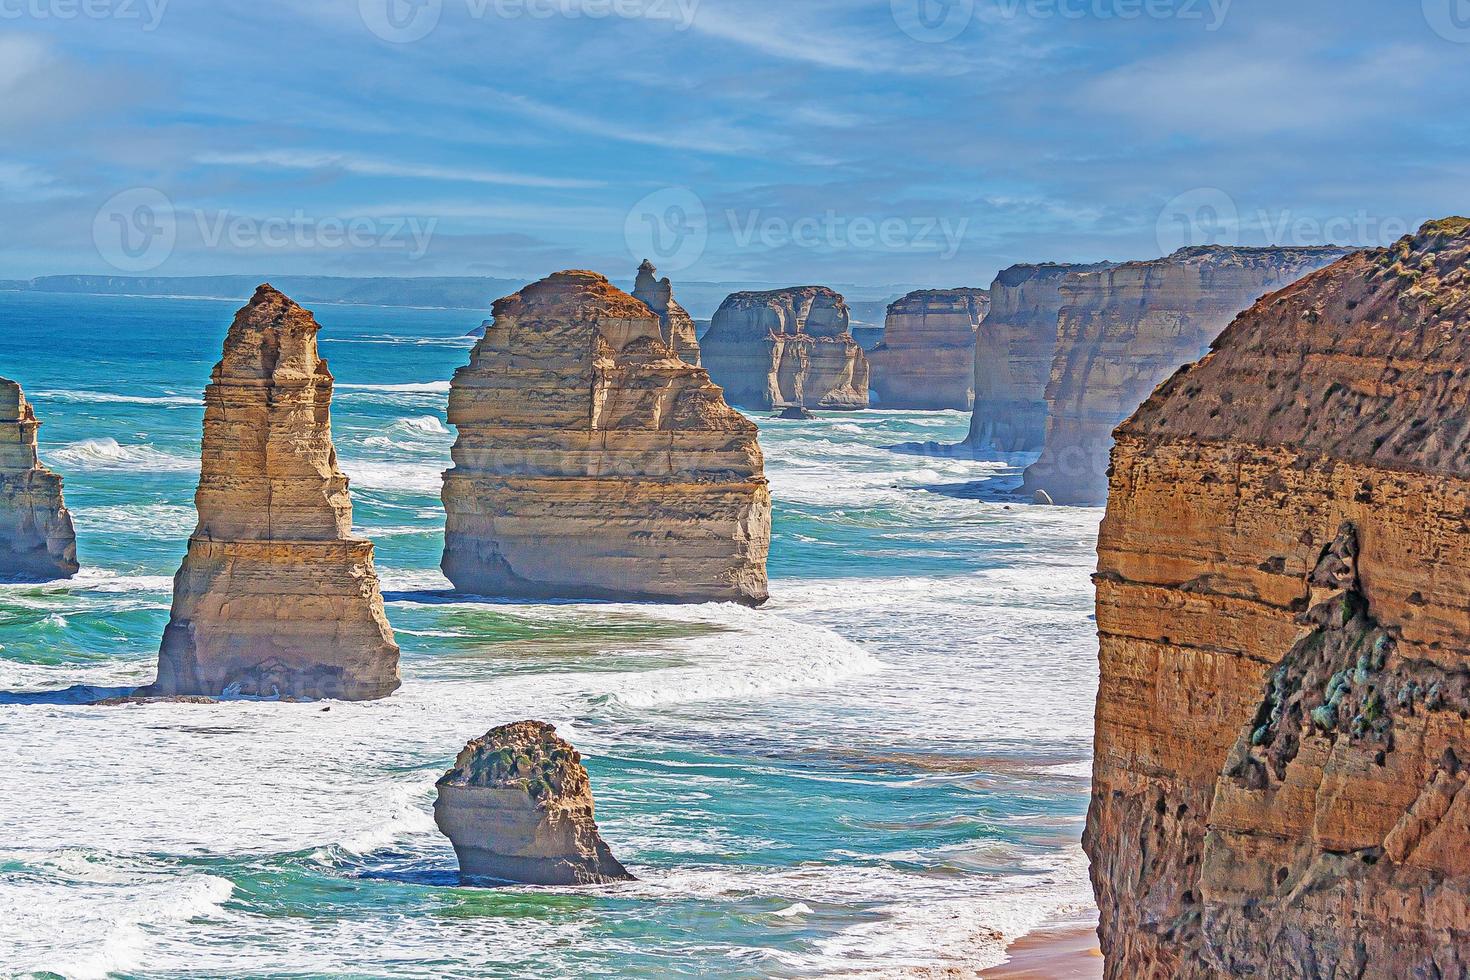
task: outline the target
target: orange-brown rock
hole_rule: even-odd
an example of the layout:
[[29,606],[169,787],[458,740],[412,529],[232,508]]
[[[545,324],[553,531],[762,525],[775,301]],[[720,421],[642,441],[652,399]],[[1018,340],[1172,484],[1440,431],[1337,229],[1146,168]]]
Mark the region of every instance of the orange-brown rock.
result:
[[643,302],[659,316],[663,341],[678,357],[697,367],[702,363],[695,322],[690,315],[673,297],[672,285],[669,278],[657,279],[657,270],[649,260],[644,260],[638,271],[633,296]]
[[850,314],[844,297],[827,287],[811,286],[764,292],[743,292],[730,295],[718,310],[703,342],[703,362],[732,403],[759,408],[799,407],[850,410],[867,408],[869,401],[870,367],[866,355],[850,333]]
[[601,884],[634,879],[612,853],[597,829],[590,779],[578,752],[547,723],[528,721],[499,727],[471,742],[460,753],[453,768],[437,782],[436,824],[454,845],[462,876],[468,879],[554,886]]
[[442,494],[448,516],[443,571],[465,593],[527,597],[631,599],[684,602],[733,601],[757,605],[767,598],[766,562],[770,536],[771,502],[755,425],[728,405],[705,371],[678,358],[663,341],[659,319],[648,307],[594,272],[565,271],[496,302],[494,324],[454,378],[448,416],[459,432]]
[[399,652],[386,619],[370,542],[354,536],[347,478],[339,470],[329,424],[333,378],[317,350],[318,325],[310,313],[267,285],[237,314],[224,343],[223,355],[206,390],[201,475],[195,501],[200,519],[175,582],[172,614],[163,638],[157,682],[143,693],[157,696],[218,695],[359,700],[385,697],[399,687]]
[[1101,504],[1105,501],[1112,430],[1179,366],[1198,359],[1230,321],[1264,294],[1288,284],[1342,256],[1346,250],[1333,248],[1238,248],[1207,246],[1183,249],[1165,258],[1073,273],[1061,283],[1056,349],[1046,390],[1047,416],[1043,454],[1025,473],[1023,493],[1045,492],[1058,504]]
[[1176,374],[1117,432],[1109,503],[1099,546],[1097,616],[1101,640],[1095,776],[1086,836],[1109,978],[1389,978],[1470,976],[1470,534],[1470,219],[1435,222],[1391,248],[1355,254],[1261,301],[1229,327],[1203,361]]
[[987,290],[964,288],[916,291],[889,305],[882,343],[867,354],[871,363],[872,385],[880,408],[926,410],[972,410],[974,401],[976,333],[990,306]]
[[38,461],[37,434],[40,425],[19,384],[0,378],[0,579],[15,581],[44,581],[72,577],[79,569],[73,520],[63,501],[63,479]]

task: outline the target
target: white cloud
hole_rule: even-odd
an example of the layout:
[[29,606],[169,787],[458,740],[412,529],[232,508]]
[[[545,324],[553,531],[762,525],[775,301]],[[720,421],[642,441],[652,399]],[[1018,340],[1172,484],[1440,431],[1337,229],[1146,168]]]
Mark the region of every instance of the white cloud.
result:
[[214,166],[264,167],[317,171],[339,171],[360,176],[405,178],[552,189],[592,188],[604,186],[604,182],[422,164],[401,163],[345,154],[337,154],[303,150],[277,150],[258,152],[226,153],[206,153],[195,158],[197,163]]

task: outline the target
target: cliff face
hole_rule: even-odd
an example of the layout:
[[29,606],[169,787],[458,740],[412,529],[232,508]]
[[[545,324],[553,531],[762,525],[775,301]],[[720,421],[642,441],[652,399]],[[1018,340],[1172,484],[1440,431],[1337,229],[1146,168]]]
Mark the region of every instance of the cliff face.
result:
[[1024,492],[1045,491],[1059,504],[1101,504],[1105,501],[1112,430],[1179,366],[1197,360],[1232,319],[1264,294],[1291,283],[1345,254],[1343,249],[1254,249],[1207,246],[1182,250],[1165,258],[1073,274],[1061,282],[1056,351],[1046,391],[1047,415],[1045,445],[1041,458],[1026,471]]
[[460,431],[442,493],[448,517],[443,571],[466,593],[535,597],[764,602],[772,509],[755,425],[728,406],[706,372],[677,358],[663,342],[658,318],[646,306],[593,272],[571,271],[556,274],[496,303],[494,324],[454,378],[448,418]]
[[733,293],[718,310],[703,342],[704,364],[733,403],[762,408],[798,407],[859,410],[868,406],[870,377],[869,360],[851,335],[849,312],[844,297],[828,288],[811,286],[767,292]]
[[596,826],[590,780],[579,753],[556,734],[554,726],[539,722],[522,722],[498,728],[469,743],[456,759],[455,766],[439,780],[435,812],[436,825],[452,842],[464,877],[554,886],[599,884],[633,879],[602,839]]
[[681,359],[697,367],[702,364],[695,322],[689,314],[673,297],[672,284],[668,278],[656,279],[657,270],[650,261],[644,260],[638,271],[633,296],[645,304],[658,315],[663,342]]
[[1390,249],[1358,253],[1259,303],[1223,333],[1208,358],[1170,379],[1118,432],[1097,580],[1101,672],[1093,798],[1086,833],[1109,977],[1458,977],[1470,975],[1470,526],[1470,220],[1454,219],[1429,226]]
[[883,408],[929,410],[971,410],[974,402],[976,333],[989,308],[989,294],[983,289],[924,290],[908,294],[888,308],[883,342],[868,354],[872,367],[872,386]]
[[1106,268],[1108,264],[1090,265],[1018,265],[1001,272],[989,290],[990,309],[978,332],[974,368],[974,414],[966,445],[983,452],[1032,452],[1042,449],[1046,426],[1046,389],[1057,347],[1058,316],[1063,302],[1061,287],[1070,274]]
[[338,468],[329,426],[333,379],[317,350],[317,324],[312,315],[269,286],[263,286],[237,315],[225,339],[223,355],[204,394],[205,412],[201,475],[195,501],[200,519],[175,582],[173,607],[160,652],[158,681],[147,693],[169,695],[236,695],[361,700],[387,696],[399,686],[398,651],[385,615],[370,542],[354,537],[347,479]]
[[40,463],[37,453],[37,431],[40,425],[19,384],[0,378],[0,579],[19,581],[45,581],[74,576],[79,569],[73,521],[62,497],[63,479]]

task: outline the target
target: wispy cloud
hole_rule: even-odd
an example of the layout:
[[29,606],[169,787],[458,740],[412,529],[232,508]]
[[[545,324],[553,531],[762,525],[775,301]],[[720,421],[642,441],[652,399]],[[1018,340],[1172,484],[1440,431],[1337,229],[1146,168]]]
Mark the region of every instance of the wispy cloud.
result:
[[490,170],[395,162],[352,155],[302,150],[272,150],[263,152],[209,153],[198,156],[195,162],[208,166],[257,167],[314,171],[335,171],[359,176],[400,178],[550,189],[594,188],[606,185],[601,181],[502,172]]

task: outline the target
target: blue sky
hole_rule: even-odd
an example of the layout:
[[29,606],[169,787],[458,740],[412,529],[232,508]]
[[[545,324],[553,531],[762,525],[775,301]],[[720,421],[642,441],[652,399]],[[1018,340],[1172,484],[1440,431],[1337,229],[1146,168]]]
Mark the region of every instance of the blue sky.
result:
[[646,253],[677,279],[985,286],[998,269],[1018,261],[1150,258],[1189,241],[1378,244],[1422,219],[1470,210],[1470,0],[526,0],[0,0],[0,279],[55,273],[425,275],[537,277],[564,267],[592,267],[622,280]]

